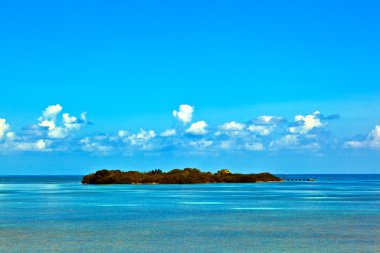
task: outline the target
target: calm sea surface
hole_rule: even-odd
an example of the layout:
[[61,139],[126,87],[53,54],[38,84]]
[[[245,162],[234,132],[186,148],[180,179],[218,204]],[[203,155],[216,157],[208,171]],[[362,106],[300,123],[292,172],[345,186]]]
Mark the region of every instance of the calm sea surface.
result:
[[0,252],[255,252],[380,252],[380,175],[287,175],[286,178],[316,178],[316,182],[292,182],[245,184],[164,185],[80,185],[80,176],[30,176],[20,177],[0,176]]

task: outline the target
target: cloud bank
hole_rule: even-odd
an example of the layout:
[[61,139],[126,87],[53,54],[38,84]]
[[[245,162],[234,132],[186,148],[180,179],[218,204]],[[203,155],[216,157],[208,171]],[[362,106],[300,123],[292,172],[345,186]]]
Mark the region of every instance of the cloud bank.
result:
[[48,106],[37,119],[35,124],[28,125],[17,131],[13,129],[6,119],[0,117],[0,152],[4,153],[15,152],[82,152],[103,155],[117,154],[130,156],[139,153],[163,154],[167,152],[182,154],[217,154],[225,152],[277,152],[282,151],[323,153],[324,151],[339,148],[362,149],[380,149],[380,125],[376,126],[366,137],[349,138],[340,141],[333,137],[328,130],[329,125],[340,118],[337,114],[325,116],[319,111],[304,115],[297,115],[289,120],[282,116],[274,115],[260,115],[245,122],[240,122],[233,120],[220,124],[214,124],[207,122],[203,119],[197,119],[193,122],[194,106],[183,104],[179,106],[178,110],[173,110],[172,114],[175,119],[182,123],[176,127],[170,127],[165,130],[158,131],[153,129],[142,129],[134,133],[124,129],[117,130],[113,133],[95,132],[91,134],[85,134],[79,131],[89,125],[86,113],[81,113],[78,117],[66,112],[60,104]]

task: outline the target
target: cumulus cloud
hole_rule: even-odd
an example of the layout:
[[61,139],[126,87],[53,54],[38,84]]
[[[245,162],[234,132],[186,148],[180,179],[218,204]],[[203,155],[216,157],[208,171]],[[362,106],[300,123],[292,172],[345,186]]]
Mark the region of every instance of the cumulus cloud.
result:
[[57,104],[56,105],[52,105],[47,107],[43,112],[41,117],[41,121],[47,119],[55,119],[56,117],[62,110],[63,109],[61,105]]
[[375,127],[365,139],[361,140],[351,140],[344,143],[345,148],[346,147],[355,148],[367,148],[380,149],[380,125],[376,125]]
[[153,130],[145,131],[144,129],[140,129],[140,132],[136,134],[132,134],[132,135],[128,137],[128,140],[130,140],[131,144],[134,145],[138,144],[140,142],[145,142],[155,137],[156,135],[154,131]]
[[78,121],[78,118],[74,116],[70,116],[70,114],[68,113],[64,113],[63,116],[63,123],[66,129],[70,130],[75,129],[79,129],[81,126],[82,121]]
[[31,142],[19,141],[21,142],[16,142],[11,146],[13,151],[49,151],[51,150],[47,149],[48,147],[51,143],[51,141],[47,140],[36,140],[38,141]]
[[278,124],[286,122],[286,119],[284,117],[274,116],[263,115],[258,117],[252,122],[252,123],[260,125],[269,125]]
[[299,143],[298,136],[296,135],[291,135],[287,134],[279,139],[275,140],[270,143],[270,147],[276,149],[278,149],[285,148],[285,149],[294,147],[298,145]]
[[344,147],[357,148],[363,148],[367,146],[367,143],[364,141],[360,141],[350,140],[352,141],[347,141],[344,143]]
[[5,136],[6,136],[6,139],[11,141],[15,139],[16,138],[16,134],[13,132],[7,132]]
[[152,130],[147,131],[143,129],[139,129],[141,130],[138,133],[134,134],[126,135],[123,140],[124,142],[129,144],[129,145],[138,147],[144,150],[149,150],[154,149],[154,144],[151,142],[150,141],[154,139],[156,137],[156,133]]
[[380,125],[375,126],[375,127],[374,131],[373,129],[370,135],[370,139],[371,138],[377,141],[380,140]]
[[241,123],[238,123],[234,121],[232,121],[227,123],[226,123],[220,126],[220,130],[221,129],[225,131],[239,131],[244,129],[245,128],[245,124]]
[[309,115],[298,115],[294,117],[294,122],[290,123],[287,129],[287,132],[296,136],[300,139],[302,139],[301,146],[304,147],[308,146],[314,148],[321,145],[311,145],[316,141],[320,141],[326,139],[327,133],[325,129],[328,124],[328,121],[335,120],[340,118],[338,114],[325,116],[318,111],[316,111]]
[[247,130],[253,134],[257,135],[258,136],[268,136],[280,125],[284,125],[285,122],[286,124],[286,119],[283,117],[278,116],[262,115],[251,121],[248,124]]
[[207,130],[205,129],[209,126],[208,125],[205,121],[200,121],[193,123],[187,130],[186,128],[186,133],[194,135],[203,135],[207,134]]
[[86,152],[90,152],[103,153],[103,154],[109,152],[113,149],[113,147],[109,145],[104,145],[99,142],[99,140],[97,141],[89,137],[87,137],[80,140],[81,145],[81,149]]
[[305,134],[312,130],[313,129],[323,127],[324,125],[321,121],[320,115],[321,115],[319,111],[317,111],[313,113],[314,114],[303,116],[304,115],[299,115],[295,116],[294,121],[295,119],[295,125],[288,128],[289,133],[301,134]]
[[224,150],[228,150],[233,149],[231,148],[235,146],[235,141],[233,140],[222,140],[221,142],[220,140],[219,147],[220,148]]
[[129,135],[129,132],[125,130],[119,130],[118,132],[118,136],[121,138],[125,137]]
[[56,127],[52,129],[49,129],[48,133],[48,137],[58,139],[65,138],[69,133],[68,129],[61,127]]
[[[338,119],[340,115],[332,115],[326,116],[322,115],[318,110],[313,113],[308,115],[298,115],[294,117],[294,121],[286,124],[282,124],[282,126],[286,126],[286,130],[282,133],[277,132],[276,136],[279,137],[270,141],[269,147],[274,150],[283,149],[304,149],[316,151],[321,149],[322,145],[326,145],[333,144],[334,140],[330,138],[326,126],[328,125],[328,121]],[[256,130],[261,130],[266,131],[260,128]],[[287,122],[284,119],[283,122]]]
[[176,135],[177,131],[176,133],[176,129],[169,129],[167,130],[166,130],[159,135],[162,137],[168,137]]
[[36,149],[39,150],[43,150],[47,147],[48,143],[47,145],[48,142],[45,140],[38,140],[35,144]]
[[218,129],[220,129],[213,134],[216,136],[224,136],[222,135],[233,137],[241,137],[246,136],[246,125],[243,123],[239,123],[235,121],[231,121],[219,126]]
[[49,106],[42,111],[41,115],[37,119],[39,123],[23,127],[19,133],[11,132],[9,126],[4,119],[0,119],[0,151],[6,152],[35,151],[53,151],[72,150],[79,146],[77,142],[69,140],[63,140],[75,130],[77,130],[88,124],[87,123],[86,114],[82,113],[79,117],[72,116],[68,113],[64,113],[61,118],[59,117],[63,109],[61,105],[58,104]]
[[39,126],[43,127],[47,127],[49,130],[53,130],[56,126],[55,122],[56,120],[57,115],[62,111],[62,106],[58,104],[54,105],[52,105],[47,107],[42,113],[42,117],[41,115],[38,119],[40,123],[39,122]]
[[268,135],[273,131],[274,127],[275,126],[259,125],[250,125],[247,129],[251,132],[257,135],[263,136],[267,136]]
[[176,119],[177,118],[185,124],[190,122],[192,121],[193,111],[194,113],[194,108],[191,106],[186,104],[182,104],[181,106],[180,104],[178,111],[177,110],[173,110],[173,115]]
[[260,151],[264,150],[264,146],[263,143],[255,142],[257,143],[246,143],[244,146],[246,150],[253,151]]
[[108,134],[100,134],[86,137],[81,139],[80,143],[82,151],[101,154],[102,155],[106,155],[110,153],[127,155],[131,155],[137,152],[148,151],[152,151],[160,147],[156,143],[157,134],[152,130],[147,131],[141,128],[138,133],[131,133],[125,130],[119,130],[116,135]]
[[273,150],[278,150],[282,149],[293,150],[306,150],[315,152],[320,150],[321,148],[321,144],[323,143],[318,143],[318,139],[317,136],[310,136],[298,135],[288,134],[278,139],[271,141],[269,147]]
[[45,127],[49,130],[52,130],[56,128],[55,121],[54,119],[54,121],[50,120],[44,120],[40,122],[39,125],[39,126],[44,127]]
[[58,104],[49,106],[43,111],[42,116],[38,117],[39,124],[37,125],[47,130],[47,137],[54,139],[61,139],[67,137],[72,131],[77,130],[81,128],[87,124],[86,113],[82,113],[79,119],[78,117],[72,116],[68,113],[63,113],[62,118],[61,124],[60,126],[57,117],[62,112],[63,108],[61,105]]
[[198,149],[203,149],[208,147],[212,145],[214,141],[203,139],[195,141],[191,141],[190,140],[189,145]]
[[0,139],[2,139],[3,138],[5,134],[10,128],[9,124],[6,123],[6,119],[0,118]]

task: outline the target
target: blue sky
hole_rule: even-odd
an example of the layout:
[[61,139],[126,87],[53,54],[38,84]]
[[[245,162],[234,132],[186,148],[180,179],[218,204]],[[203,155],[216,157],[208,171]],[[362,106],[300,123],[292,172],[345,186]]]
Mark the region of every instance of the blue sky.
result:
[[242,172],[269,171],[277,173],[379,173],[380,155],[380,73],[380,31],[379,3],[375,1],[224,1],[192,1],[14,1],[2,2],[0,10],[0,82],[2,94],[0,102],[0,174],[81,174],[102,168],[146,170],[156,168],[167,169],[190,166],[214,171],[225,167]]

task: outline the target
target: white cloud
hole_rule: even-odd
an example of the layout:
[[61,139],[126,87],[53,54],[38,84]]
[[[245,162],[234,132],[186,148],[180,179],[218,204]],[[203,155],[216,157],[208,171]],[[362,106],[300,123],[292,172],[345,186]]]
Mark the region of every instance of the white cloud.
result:
[[121,138],[123,138],[129,135],[129,132],[124,130],[119,130],[118,132],[118,136]]
[[188,123],[192,121],[192,117],[194,110],[195,109],[191,106],[186,104],[183,104],[179,106],[179,110],[173,110],[173,116],[177,118],[183,122],[184,124]]
[[82,112],[80,116],[80,117],[82,121],[87,121],[87,112]]
[[250,125],[247,129],[253,133],[254,133],[261,136],[266,136],[270,134],[273,130],[274,128],[273,126],[261,125]]
[[140,132],[136,134],[134,134],[128,137],[128,140],[130,140],[131,144],[134,145],[138,144],[140,142],[144,142],[149,140],[155,137],[156,135],[154,131],[153,130],[145,131],[144,129],[140,129]]
[[16,138],[16,134],[13,132],[7,132],[5,136],[6,136],[6,139],[11,141],[15,139]]
[[258,119],[254,120],[255,125],[256,124],[266,125],[269,124],[276,124],[281,123],[285,121],[285,119],[284,117],[274,116],[263,115],[258,117],[256,118]]
[[357,148],[372,148],[376,149],[380,148],[380,125],[376,125],[374,129],[373,129],[365,140],[353,140],[345,142],[344,146],[346,147]]
[[374,130],[372,130],[370,135],[372,139],[376,140],[380,140],[380,125],[376,125]]
[[277,140],[275,140],[270,143],[270,147],[275,149],[280,148],[287,148],[298,145],[299,144],[298,137],[299,136],[293,135],[286,135],[281,138]]
[[197,141],[192,141],[188,144],[191,146],[196,148],[201,149],[211,146],[213,143],[213,141],[209,140],[202,139]]
[[318,151],[322,146],[313,139],[308,139],[303,137],[305,136],[301,135],[292,135],[288,134],[279,139],[275,140],[270,143],[270,148],[274,150],[283,149],[294,149],[301,150]]
[[221,141],[219,145],[220,148],[225,150],[229,150],[230,149],[234,146],[235,142],[231,140],[223,140],[225,141]]
[[170,129],[166,130],[159,135],[162,137],[168,137],[176,135],[176,130],[174,129]]
[[245,129],[246,125],[242,123],[239,123],[235,121],[231,121],[219,126],[218,128],[221,130],[215,132],[214,135],[220,137],[226,136],[233,137],[242,137],[247,136],[247,131],[245,131]]
[[47,146],[47,142],[44,140],[38,140],[35,144],[37,150],[44,150]]
[[4,135],[10,128],[9,124],[6,123],[6,119],[0,118],[0,138],[1,140],[4,136]]
[[[239,151],[241,152],[284,149],[317,149],[326,144],[327,131],[312,131],[327,125],[326,121],[337,117],[329,116],[325,117],[318,112],[308,115],[299,115],[294,118],[294,122],[288,123],[284,117],[263,115],[247,123],[240,123],[236,121],[230,121],[220,125],[216,129],[209,127],[205,121],[192,122],[194,108],[189,105],[180,105],[178,111],[173,111],[174,117],[185,124],[189,123],[186,127],[170,128],[158,134],[158,139],[156,132],[152,130],[147,131],[142,129],[138,132],[133,134],[125,130],[121,130],[114,134],[100,133],[89,136],[75,136],[73,132],[88,124],[86,113],[75,116],[63,111],[62,106],[57,104],[47,107],[38,119],[38,123],[24,128],[18,133],[10,132],[10,128],[5,119],[0,119],[0,151],[67,151],[80,150],[86,152],[96,152],[108,154],[134,154],[138,152],[148,152],[152,153],[159,152],[188,152],[195,151],[195,154],[204,154],[210,151],[217,153]],[[380,126],[376,126],[367,139],[351,140],[344,145],[357,148],[370,147],[380,147]]]
[[320,149],[321,149],[321,145],[319,143],[313,142],[314,143],[310,143],[305,145],[300,148],[305,149],[316,151]]
[[84,151],[89,152],[106,153],[112,150],[113,148],[114,147],[110,146],[103,145],[97,142],[93,141],[90,137],[88,137],[81,139],[80,142],[82,145],[81,149]]
[[56,128],[49,130],[47,134],[48,136],[49,137],[55,139],[61,139],[66,137],[69,133],[70,132],[66,129],[62,127],[56,127]]
[[66,129],[67,128],[69,130],[74,129],[78,129],[82,126],[81,125],[78,121],[77,117],[73,116],[69,116],[71,115],[69,113],[65,113],[62,115],[63,121],[63,123]]
[[365,141],[348,141],[344,143],[345,148],[346,147],[357,148],[365,148],[367,146],[367,142]]
[[129,136],[125,139],[125,143],[126,142],[133,146],[138,146],[142,148],[144,150],[149,150],[154,149],[154,147],[153,143],[150,143],[150,139],[151,140],[157,136],[153,130],[145,131],[144,129],[140,129],[140,132],[136,134],[133,134]]
[[206,126],[207,128],[208,124],[204,121],[199,121],[194,123],[186,130],[186,134],[187,133],[194,135],[203,135],[207,134]]
[[42,127],[47,128],[49,132],[52,131],[56,129],[56,118],[58,114],[62,111],[62,105],[61,107],[58,103],[57,105],[53,105],[49,106],[43,111],[42,116],[41,115],[38,119],[39,123],[38,125]]
[[220,126],[220,130],[221,129],[225,131],[240,131],[244,129],[245,125],[242,123],[238,123],[234,121],[233,121],[226,123]]
[[312,130],[312,129],[317,128],[324,126],[325,125],[321,122],[320,115],[321,115],[319,111],[315,111],[312,115],[305,115],[307,116],[299,115],[295,116],[295,120],[296,126],[289,127],[288,130],[290,133],[301,134],[305,134]]
[[264,146],[263,143],[255,142],[257,143],[246,143],[244,146],[246,150],[253,151],[260,151],[264,150]]
[[44,120],[40,122],[39,125],[39,126],[48,128],[48,130],[54,130],[56,126],[55,123],[55,121],[51,120]]
[[72,116],[68,113],[63,113],[61,125],[57,121],[57,117],[61,112],[63,108],[61,105],[57,104],[58,105],[53,105],[49,106],[43,111],[42,115],[38,119],[39,123],[38,126],[47,129],[47,137],[55,139],[61,139],[67,137],[71,131],[77,130],[81,128],[87,124],[86,113],[82,113],[79,120],[76,116]]
[[14,143],[14,150],[17,151],[50,151],[46,148],[51,144],[51,141],[45,140],[38,140],[34,142],[18,142]]
[[55,119],[56,117],[62,110],[63,109],[61,105],[57,104],[56,105],[52,105],[47,107],[43,112],[41,117],[41,121],[43,121],[43,119]]

